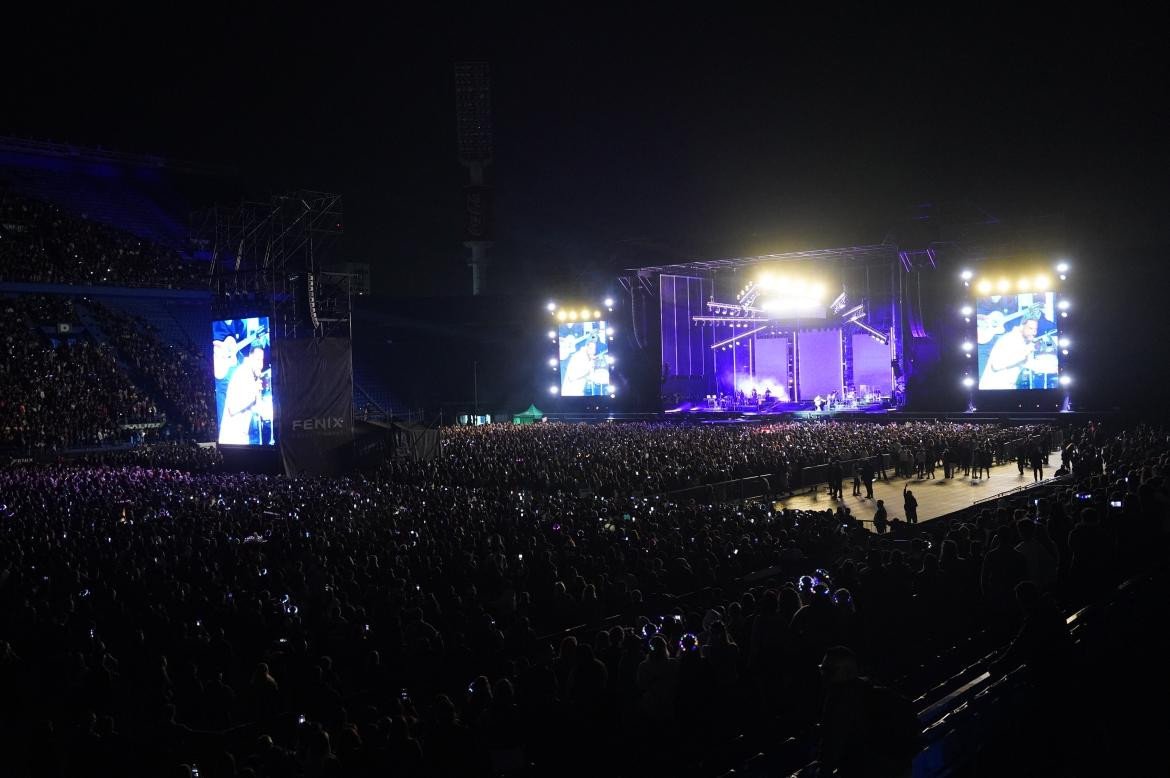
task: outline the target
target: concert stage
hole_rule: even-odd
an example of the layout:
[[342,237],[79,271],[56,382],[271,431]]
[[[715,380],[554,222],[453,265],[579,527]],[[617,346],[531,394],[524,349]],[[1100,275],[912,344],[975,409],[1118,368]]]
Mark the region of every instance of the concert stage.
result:
[[664,408],[673,413],[706,413],[713,409],[766,415],[799,414],[835,407],[836,412],[864,413],[905,402],[901,347],[909,313],[903,307],[902,269],[915,266],[894,245],[884,244],[633,268],[620,280],[630,295],[635,340],[648,359],[660,356],[660,392]]
[[837,407],[819,410],[810,402],[777,402],[759,405],[723,406],[712,403],[684,403],[663,412],[664,418],[668,419],[689,418],[741,418],[746,420],[755,419],[828,419],[840,416],[853,416],[861,414],[886,414],[892,409],[889,401],[877,401],[871,403]]

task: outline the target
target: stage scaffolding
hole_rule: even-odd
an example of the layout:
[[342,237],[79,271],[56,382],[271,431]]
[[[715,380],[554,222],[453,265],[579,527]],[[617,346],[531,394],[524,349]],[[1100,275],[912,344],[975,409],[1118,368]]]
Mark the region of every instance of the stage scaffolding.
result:
[[343,234],[344,222],[341,195],[302,189],[260,200],[246,200],[234,206],[216,206],[193,214],[191,221],[191,238],[197,249],[210,255],[208,284],[221,311],[269,309],[274,330],[283,338],[351,337],[352,286],[350,273],[326,271]]

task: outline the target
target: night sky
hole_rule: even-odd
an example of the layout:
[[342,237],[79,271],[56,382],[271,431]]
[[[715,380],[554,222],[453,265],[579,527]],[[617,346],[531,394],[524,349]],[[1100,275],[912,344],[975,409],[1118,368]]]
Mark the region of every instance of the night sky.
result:
[[190,5],[124,13],[111,6],[9,26],[2,55],[8,76],[0,132],[232,165],[253,195],[297,186],[343,193],[347,215],[346,254],[371,264],[376,291],[391,294],[462,294],[468,285],[460,236],[463,172],[456,160],[452,62],[462,59],[488,59],[493,69],[496,234],[493,286],[591,287],[603,282],[611,268],[645,255],[703,258],[874,242],[903,233],[908,218],[924,210],[959,221],[987,215],[1018,225],[1056,214],[1128,249],[1163,245],[1167,185],[1166,55],[1160,26],[1146,19],[1063,28],[1056,21],[941,8],[934,18],[892,16],[886,10],[822,16],[726,16],[676,5],[654,12],[617,9],[580,16],[551,9],[477,18],[455,10],[366,17],[321,4],[302,16],[277,3],[251,7]]

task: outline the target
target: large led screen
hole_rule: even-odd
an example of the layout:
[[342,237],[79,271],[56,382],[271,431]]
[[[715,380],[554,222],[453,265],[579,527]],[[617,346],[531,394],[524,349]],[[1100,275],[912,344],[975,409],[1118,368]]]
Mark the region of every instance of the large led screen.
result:
[[608,342],[606,321],[602,320],[560,324],[558,332],[560,376],[561,383],[560,394],[567,397],[583,397],[604,396],[610,393]]
[[213,360],[218,426],[218,442],[222,444],[247,446],[274,445],[274,406],[269,324],[268,316],[212,321]]
[[996,295],[980,298],[976,302],[979,382],[979,390],[1015,390],[1054,389],[1058,387],[1060,370],[1058,329],[1056,315],[1056,295],[1051,292]]

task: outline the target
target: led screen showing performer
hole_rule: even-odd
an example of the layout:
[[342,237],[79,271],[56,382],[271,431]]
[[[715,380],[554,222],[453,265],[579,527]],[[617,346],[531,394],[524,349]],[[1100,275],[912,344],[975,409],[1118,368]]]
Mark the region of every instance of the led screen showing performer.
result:
[[561,383],[560,394],[567,397],[582,397],[603,396],[610,393],[608,342],[606,321],[602,320],[560,324],[558,333],[560,374]]
[[268,317],[249,318],[212,321],[213,362],[218,426],[218,443],[232,445],[274,445],[273,420],[274,408],[269,326]]
[[1058,387],[1060,366],[1055,294],[1050,292],[995,295],[976,300],[979,380],[979,390],[1054,389]]

